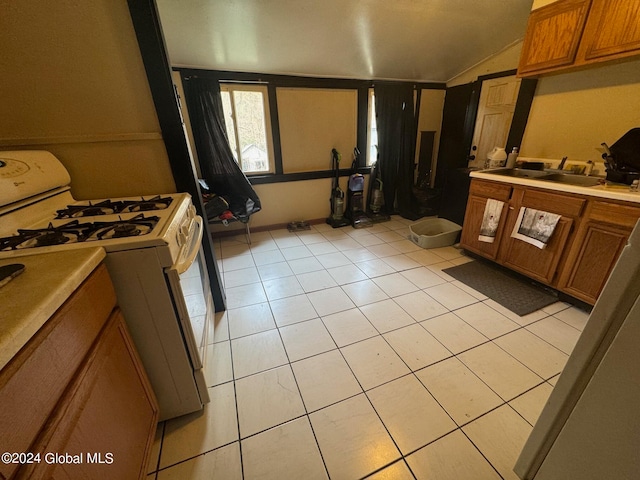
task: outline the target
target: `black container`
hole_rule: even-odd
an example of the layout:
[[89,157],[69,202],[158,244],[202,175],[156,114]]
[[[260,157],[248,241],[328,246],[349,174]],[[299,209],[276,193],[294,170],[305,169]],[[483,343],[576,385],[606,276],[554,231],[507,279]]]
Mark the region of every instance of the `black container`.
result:
[[607,170],[606,175],[606,180],[612,182],[630,185],[632,184],[634,180],[640,180],[640,173],[633,171],[611,170]]

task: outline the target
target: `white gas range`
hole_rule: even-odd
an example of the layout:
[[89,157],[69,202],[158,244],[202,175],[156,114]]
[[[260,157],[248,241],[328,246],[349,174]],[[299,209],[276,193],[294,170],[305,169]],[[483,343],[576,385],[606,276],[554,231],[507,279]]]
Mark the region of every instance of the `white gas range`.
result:
[[20,256],[94,246],[103,247],[108,254],[105,261],[114,285],[120,306],[160,405],[160,420],[167,419],[198,410],[209,401],[203,370],[207,328],[213,317],[213,303],[201,243],[203,232],[202,218],[198,216],[188,194],[182,193],[151,196],[90,200],[75,200],[70,192],[70,178],[65,168],[51,153],[43,151],[0,152],[0,258],[15,258],[18,264]]

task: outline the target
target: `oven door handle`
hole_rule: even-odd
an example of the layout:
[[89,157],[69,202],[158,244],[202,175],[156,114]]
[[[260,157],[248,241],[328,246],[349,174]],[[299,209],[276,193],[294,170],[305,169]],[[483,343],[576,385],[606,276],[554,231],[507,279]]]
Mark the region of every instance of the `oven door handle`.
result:
[[192,224],[192,227],[193,233],[189,235],[191,240],[185,254],[181,256],[181,261],[174,266],[174,267],[178,274],[181,274],[188,270],[195,260],[199,252],[203,236],[204,227],[203,226],[203,221],[202,216],[196,215]]

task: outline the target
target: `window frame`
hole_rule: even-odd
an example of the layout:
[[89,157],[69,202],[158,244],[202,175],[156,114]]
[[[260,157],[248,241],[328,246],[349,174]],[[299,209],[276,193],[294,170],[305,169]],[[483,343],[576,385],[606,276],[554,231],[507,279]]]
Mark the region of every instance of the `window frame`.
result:
[[[225,92],[229,93],[232,113],[233,127],[235,139],[235,146],[238,153],[237,163],[245,175],[250,176],[257,176],[274,174],[276,170],[274,150],[273,132],[272,127],[269,100],[269,90],[267,84],[249,83],[238,83],[231,81],[219,81],[220,93]],[[268,169],[260,171],[252,170],[244,171],[240,154],[240,141],[238,133],[238,127],[235,110],[234,95],[235,91],[256,92],[261,93],[263,101],[263,110],[264,124],[267,152]],[[227,120],[225,115],[225,121]]]

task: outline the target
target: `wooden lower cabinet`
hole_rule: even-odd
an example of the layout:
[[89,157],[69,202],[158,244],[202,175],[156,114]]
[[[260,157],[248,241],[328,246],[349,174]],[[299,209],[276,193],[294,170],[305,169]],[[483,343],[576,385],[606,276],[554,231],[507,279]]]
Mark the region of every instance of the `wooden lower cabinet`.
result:
[[112,285],[105,266],[101,265],[94,272],[0,373],[0,401],[3,407],[0,416],[13,421],[0,423],[0,445],[3,452],[29,452],[40,455],[38,462],[23,465],[13,464],[0,464],[0,479],[141,479],[146,477],[146,466],[153,442],[158,416],[158,405],[116,302]]
[[79,459],[82,463],[40,463],[31,473],[20,477],[34,479],[101,479],[105,478],[132,479],[144,478],[146,474],[146,462],[152,439],[149,432],[154,432],[157,419],[157,410],[154,398],[130,339],[120,311],[115,310],[84,367],[62,400],[63,408],[59,409],[49,423],[34,451],[43,452],[58,452]]
[[[460,245],[471,252],[482,256],[587,303],[594,304],[603,288],[633,228],[640,217],[640,205],[600,199],[593,197],[519,186],[511,186],[510,195],[505,204],[495,243],[480,242],[478,238],[487,199],[498,196],[504,201],[503,190],[496,190],[496,183],[473,178],[469,197]],[[530,208],[562,215],[546,247],[542,249],[511,236],[521,207]]]
[[[496,259],[500,243],[500,239],[506,222],[508,201],[511,195],[511,185],[480,181],[474,179],[471,183],[460,243],[467,249],[472,252],[493,260]],[[479,236],[486,206],[488,199],[494,199],[504,202],[494,242],[492,243],[480,241]]]
[[585,217],[579,229],[574,243],[568,254],[566,266],[561,273],[558,285],[558,289],[586,302],[593,304],[602,290],[632,230],[640,216],[640,207],[629,206],[600,201],[594,201],[589,204]]
[[461,236],[461,244],[470,251],[481,255],[492,260],[496,258],[500,242],[499,240],[505,223],[504,219],[506,216],[506,203],[503,208],[501,219],[496,235],[496,239],[493,243],[483,242],[478,239],[483,219],[486,204],[488,199],[483,197],[471,195],[468,199],[464,222],[464,226]]
[[[507,221],[506,230],[501,243],[499,261],[504,265],[543,283],[553,285],[558,267],[562,259],[571,236],[573,227],[583,210],[586,200],[567,195],[524,188],[514,188]],[[521,208],[529,208],[561,215],[560,219],[547,245],[542,249],[518,239],[511,237]]]
[[[543,249],[511,237],[504,237],[501,264],[546,284],[552,284],[556,273],[556,269],[562,257],[570,235],[573,223],[573,218],[561,217],[547,246]],[[508,225],[510,234],[513,228],[517,214],[514,213]]]

